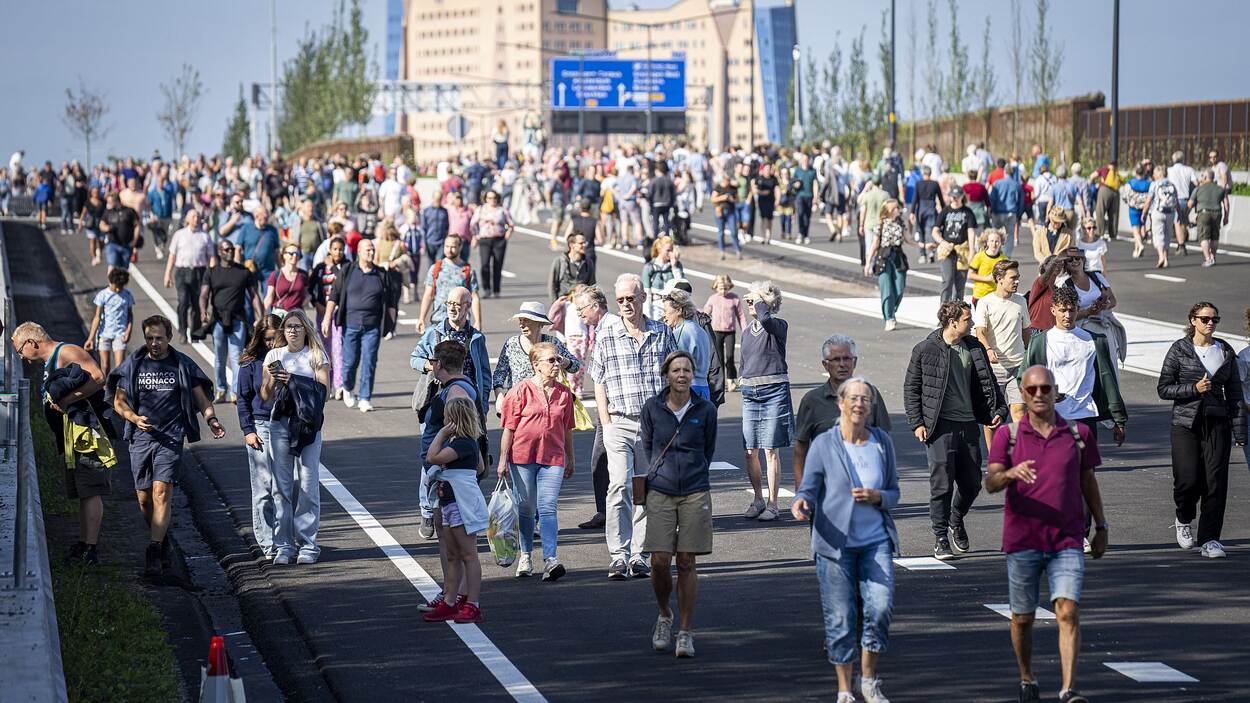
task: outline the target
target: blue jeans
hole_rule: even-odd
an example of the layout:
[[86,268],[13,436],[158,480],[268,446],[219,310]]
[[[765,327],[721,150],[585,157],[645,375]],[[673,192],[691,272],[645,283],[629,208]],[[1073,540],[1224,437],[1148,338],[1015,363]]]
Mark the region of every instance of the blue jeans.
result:
[[377,362],[377,355],[381,335],[379,327],[367,328],[349,325],[343,331],[343,361],[346,371],[344,387],[349,392],[355,388],[358,368],[360,373],[360,387],[356,397],[364,401],[371,398],[374,374]]
[[256,542],[267,554],[273,551],[273,541],[276,523],[275,517],[274,482],[272,468],[272,446],[268,420],[255,420],[256,433],[262,443],[262,450],[256,450],[245,446],[248,460],[251,491],[252,521],[253,534]]
[[[233,394],[237,392],[237,381],[240,355],[244,347],[246,339],[246,327],[242,319],[235,319],[229,331],[220,320],[214,326],[213,332],[214,350],[215,390],[220,393],[228,391]],[[227,368],[229,372],[229,381],[227,381]]]
[[735,213],[731,212],[724,215],[716,215],[715,219],[718,232],[718,249],[723,253],[725,249],[725,237],[726,231],[728,228],[729,237],[736,252],[740,252],[741,248],[738,239],[736,230],[737,226],[737,219]]
[[738,227],[749,227],[751,222],[752,206],[752,202],[739,202],[735,204],[735,214]]
[[898,270],[895,264],[894,257],[887,257],[885,261],[884,271],[878,275],[879,288],[883,320],[894,320],[905,291],[907,272]]
[[279,554],[294,557],[301,555],[319,556],[320,549],[316,542],[320,518],[319,460],[322,443],[321,433],[296,456],[291,453],[288,420],[282,419],[270,422],[270,435],[274,492],[274,511],[275,529],[272,548]]
[[932,231],[936,225],[938,216],[937,212],[934,205],[927,203],[916,208],[916,224],[917,228],[916,237],[918,242],[924,243],[929,241]]
[[540,530],[544,559],[556,557],[558,536],[557,506],[563,478],[564,467],[535,464],[509,464],[514,480],[514,492],[519,514],[521,537],[521,552],[528,554],[533,550],[533,534],[536,511]]
[[1047,575],[1049,592],[1052,601],[1062,598],[1079,603],[1083,583],[1084,565],[1084,555],[1081,548],[1071,548],[1053,552],[1043,552],[1039,550],[1027,550],[1006,554],[1008,576],[1010,609],[1013,614],[1028,615],[1034,614],[1040,602],[1040,581],[1043,573]]
[[110,268],[120,269],[124,270],[128,269],[132,252],[130,248],[112,242],[108,242],[105,247],[105,256],[107,264]]
[[61,228],[68,230],[73,229],[73,222],[75,213],[73,211],[73,198],[62,197],[59,202],[60,206],[60,210]]
[[847,664],[853,662],[857,654],[856,640],[857,622],[860,614],[857,598],[863,602],[863,623],[860,647],[872,652],[884,652],[888,646],[894,584],[891,542],[887,539],[872,545],[856,548],[841,548],[841,558],[836,560],[816,554],[816,571],[819,582],[828,656],[832,664]]

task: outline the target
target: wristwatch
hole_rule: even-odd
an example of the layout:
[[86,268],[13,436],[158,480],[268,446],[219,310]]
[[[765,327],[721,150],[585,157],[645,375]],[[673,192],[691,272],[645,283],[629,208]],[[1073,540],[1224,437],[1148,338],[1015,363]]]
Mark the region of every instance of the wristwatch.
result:
[[1104,521],[1096,526],[1095,529],[1097,531],[1107,531],[1109,528],[1109,523]]

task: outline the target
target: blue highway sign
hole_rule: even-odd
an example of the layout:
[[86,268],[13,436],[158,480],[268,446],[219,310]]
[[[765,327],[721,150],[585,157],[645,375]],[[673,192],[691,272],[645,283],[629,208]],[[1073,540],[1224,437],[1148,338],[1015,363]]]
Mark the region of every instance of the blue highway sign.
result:
[[556,110],[643,110],[649,107],[653,110],[682,110],[686,108],[685,89],[686,59],[645,60],[563,57],[552,60],[552,82],[551,107]]

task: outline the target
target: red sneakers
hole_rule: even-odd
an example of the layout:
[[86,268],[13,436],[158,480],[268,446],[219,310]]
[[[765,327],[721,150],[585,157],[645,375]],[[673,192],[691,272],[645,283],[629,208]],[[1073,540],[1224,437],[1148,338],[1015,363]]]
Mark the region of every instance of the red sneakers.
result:
[[459,624],[478,623],[482,623],[482,615],[480,607],[468,602],[464,602],[454,617],[454,622]]
[[431,611],[426,613],[422,616],[424,621],[429,622],[444,622],[452,620],[458,617],[462,606],[464,603],[464,595],[459,595],[454,603],[449,604],[444,599]]

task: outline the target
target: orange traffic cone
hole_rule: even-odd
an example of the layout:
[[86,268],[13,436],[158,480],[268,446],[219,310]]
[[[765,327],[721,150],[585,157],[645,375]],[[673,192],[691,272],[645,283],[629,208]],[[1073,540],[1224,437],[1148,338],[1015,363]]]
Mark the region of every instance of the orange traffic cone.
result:
[[210,647],[208,655],[207,668],[202,668],[202,680],[199,700],[203,703],[246,703],[241,679],[231,677],[223,637],[214,635],[210,642]]

